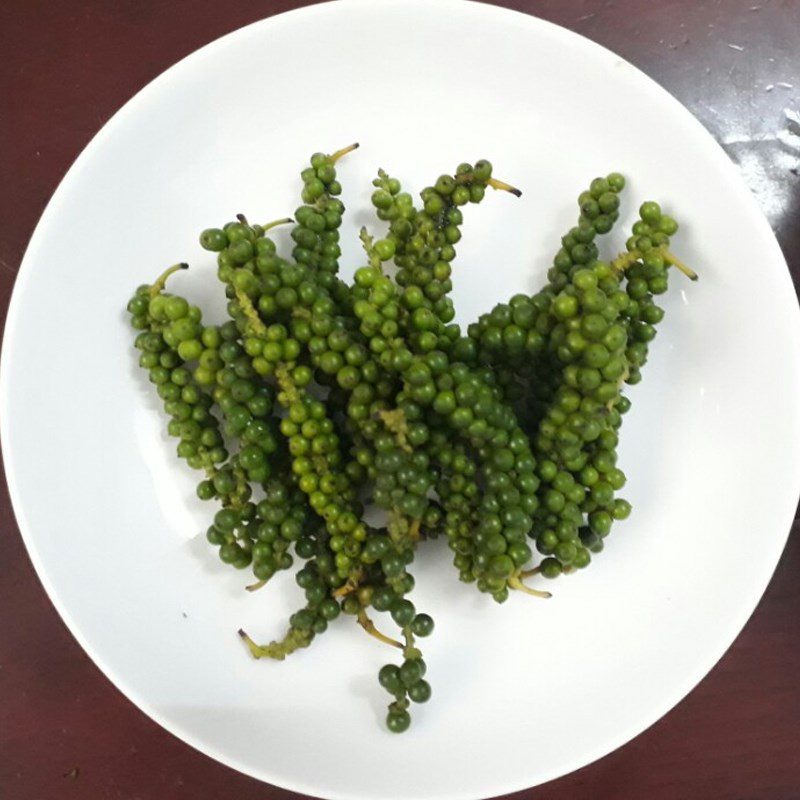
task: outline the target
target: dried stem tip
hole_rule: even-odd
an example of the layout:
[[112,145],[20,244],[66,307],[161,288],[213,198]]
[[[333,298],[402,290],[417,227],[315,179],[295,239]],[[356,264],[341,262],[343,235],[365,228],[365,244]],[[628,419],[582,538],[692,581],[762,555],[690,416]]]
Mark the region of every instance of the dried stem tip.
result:
[[492,187],[493,189],[505,191],[509,192],[519,198],[522,194],[521,190],[503,181],[493,178],[488,178],[487,185]]
[[696,272],[687,265],[678,259],[672,252],[667,249],[664,249],[663,254],[666,261],[678,269],[692,281],[697,281],[699,276]]
[[340,158],[356,149],[361,145],[357,142],[345,147],[340,149],[336,151],[329,156],[331,163],[335,164]]
[[238,634],[246,644],[252,656],[257,659],[262,658],[262,648],[248,636],[243,629],[239,629]]

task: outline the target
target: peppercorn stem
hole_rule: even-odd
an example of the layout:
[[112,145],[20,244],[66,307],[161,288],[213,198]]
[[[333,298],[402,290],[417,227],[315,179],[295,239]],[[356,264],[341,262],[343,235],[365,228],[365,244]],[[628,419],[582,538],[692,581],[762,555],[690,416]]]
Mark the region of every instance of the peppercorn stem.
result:
[[300,648],[308,647],[314,635],[309,631],[290,628],[283,640],[271,642],[267,645],[259,645],[250,638],[243,629],[239,629],[238,634],[247,646],[252,656],[257,659],[264,657],[276,660],[284,660],[286,656]]
[[523,578],[531,577],[540,573],[541,571],[540,565],[536,567],[528,570],[524,570],[519,573],[519,577],[522,579]]
[[389,518],[387,524],[387,528],[390,538],[396,546],[403,548],[407,546],[409,540],[413,543],[419,539],[419,528],[420,520],[416,519],[410,520],[397,507],[393,507],[389,513]]
[[357,142],[348,146],[336,151],[328,156],[332,164],[335,164],[340,158],[358,148],[361,145]]
[[250,298],[242,291],[236,290],[236,297],[253,331],[257,335],[265,335],[266,331],[266,327],[260,317]]
[[251,592],[256,591],[266,585],[267,581],[265,578],[264,580],[260,580],[252,584],[245,586],[246,591]]
[[336,589],[332,592],[332,597],[339,598],[347,596],[357,589],[359,582],[351,577],[341,586]]
[[508,584],[510,588],[517,590],[530,595],[546,599],[550,598],[552,596],[550,592],[532,589],[523,583],[518,576],[514,575],[508,579]]
[[496,190],[501,190],[509,192],[519,198],[522,194],[521,190],[503,181],[493,178],[489,178],[486,184]]
[[285,224],[294,223],[293,219],[289,217],[285,217],[268,223],[262,226],[264,232],[265,232],[275,227]]
[[404,626],[402,630],[405,642],[403,649],[403,655],[406,660],[412,660],[422,658],[422,653],[415,645],[413,633],[410,626]]
[[628,252],[619,254],[612,262],[610,266],[617,272],[623,272],[642,257],[641,251],[635,249]]
[[243,629],[239,629],[238,634],[246,644],[251,653],[254,658],[258,659],[265,655],[265,647],[257,644]]
[[174,273],[180,270],[188,269],[189,265],[185,262],[181,262],[170,267],[161,274],[152,285],[149,291],[150,297],[154,297],[160,293],[164,288],[169,277]]
[[407,439],[408,425],[404,411],[400,407],[392,410],[385,409],[378,412],[379,416],[386,426],[388,430],[395,434],[399,446],[405,451],[410,453],[414,451]]
[[382,270],[382,263],[374,248],[374,239],[369,233],[365,226],[360,229],[359,236],[364,250],[368,258],[371,267]]
[[[678,269],[692,281],[697,281],[699,277],[695,271],[679,259],[670,251],[664,246],[660,246],[656,250],[665,260],[668,264],[674,266]],[[635,262],[639,260],[643,257],[643,253],[637,248],[626,253],[621,254],[611,262],[611,266],[614,270],[623,272]]]
[[382,633],[377,629],[372,621],[367,615],[363,607],[359,611],[357,617],[357,622],[368,634],[381,641],[394,647],[402,649],[404,644]]
[[692,281],[697,281],[699,276],[696,272],[680,260],[670,251],[665,247],[661,248],[663,256],[668,263],[674,266],[678,269]]
[[[300,397],[298,390],[291,378],[288,368],[285,364],[279,364],[275,369],[275,375],[281,392],[285,394],[286,404],[288,404],[299,401]],[[279,396],[279,401],[282,399]]]

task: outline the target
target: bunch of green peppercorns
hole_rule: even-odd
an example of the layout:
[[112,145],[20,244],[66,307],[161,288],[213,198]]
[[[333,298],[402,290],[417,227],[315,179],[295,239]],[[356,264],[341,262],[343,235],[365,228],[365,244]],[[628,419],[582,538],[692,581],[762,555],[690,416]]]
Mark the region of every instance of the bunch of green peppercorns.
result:
[[[562,238],[543,288],[533,295],[514,295],[462,331],[453,321],[453,269],[466,205],[481,203],[488,187],[520,196],[518,189],[493,177],[489,161],[460,164],[453,174],[443,174],[415,200],[396,179],[379,170],[371,200],[378,219],[389,224],[386,236],[377,240],[361,229],[365,259],[349,284],[338,277],[343,206],[336,165],[356,144],[331,154],[315,153],[302,173],[301,205],[291,218],[253,225],[243,216],[199,235],[202,246],[217,256],[217,274],[226,291],[228,321],[206,325],[199,307],[165,290],[169,276],[187,264],[171,266],[153,284],[139,287],[128,304],[140,362],[163,401],[179,457],[203,475],[196,494],[217,507],[206,535],[224,563],[253,570],[252,592],[300,560],[295,580],[306,596],[283,639],[260,646],[239,630],[253,657],[280,659],[308,644],[342,613],[353,617],[370,635],[402,652],[402,663],[382,666],[378,682],[390,693],[387,728],[400,733],[410,726],[409,706],[432,696],[418,641],[432,633],[434,621],[408,598],[415,585],[410,569],[420,541],[445,536],[459,577],[503,603],[513,590],[549,598],[525,581],[537,575],[550,579],[584,569],[602,548],[614,522],[629,516],[631,505],[617,495],[627,480],[616,462],[621,420],[631,406],[623,386],[638,382],[663,311],[654,300],[667,290],[670,265],[697,279],[668,249],[678,224],[654,202],[644,203],[622,256],[602,261],[597,240],[615,226],[625,179],[618,173],[594,179],[578,198],[578,221]],[[270,233],[279,224],[291,224],[292,252],[281,253]],[[390,637],[376,626],[373,616],[387,611],[400,633]],[[364,511],[371,506],[382,510],[382,525],[367,524]]]

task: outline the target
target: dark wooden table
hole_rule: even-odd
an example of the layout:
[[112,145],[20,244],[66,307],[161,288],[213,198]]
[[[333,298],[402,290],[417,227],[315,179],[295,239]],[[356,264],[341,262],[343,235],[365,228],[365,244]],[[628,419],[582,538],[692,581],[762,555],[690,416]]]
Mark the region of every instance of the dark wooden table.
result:
[[[67,168],[97,130],[138,89],[187,53],[244,24],[306,3],[289,0],[169,0],[1,0],[0,17],[0,312],[4,316],[19,263],[38,217]],[[152,722],[114,688],[77,645],[48,601],[25,553],[4,487],[0,496],[0,796],[6,800],[97,798],[200,800],[298,797],[241,775],[190,749]],[[661,82],[697,115],[736,161],[774,228],[797,284],[800,274],[800,5],[792,0],[661,1],[521,0],[502,3],[562,24],[613,49]],[[669,715],[622,749],[572,775],[514,797],[556,800],[694,799],[790,800],[800,795],[800,544],[797,523],[770,587],[741,636],[703,683]],[[753,290],[757,290],[757,265],[753,265]]]

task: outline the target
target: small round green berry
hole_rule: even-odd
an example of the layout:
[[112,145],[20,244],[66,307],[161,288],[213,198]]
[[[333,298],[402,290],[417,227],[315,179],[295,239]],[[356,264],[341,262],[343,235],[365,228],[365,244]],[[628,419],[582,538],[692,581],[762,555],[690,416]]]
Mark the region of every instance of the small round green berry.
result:
[[659,204],[653,201],[646,201],[640,206],[639,213],[642,221],[652,226],[657,226],[661,219],[661,210]]
[[411,718],[408,712],[404,710],[400,711],[390,711],[387,716],[386,722],[388,730],[394,733],[401,733],[407,730],[410,726]]
[[432,633],[434,626],[434,620],[427,614],[422,613],[415,616],[411,624],[412,633],[416,636],[421,637],[427,637]]
[[431,688],[429,683],[423,679],[421,679],[408,688],[408,695],[411,700],[416,703],[425,703],[431,698]]

